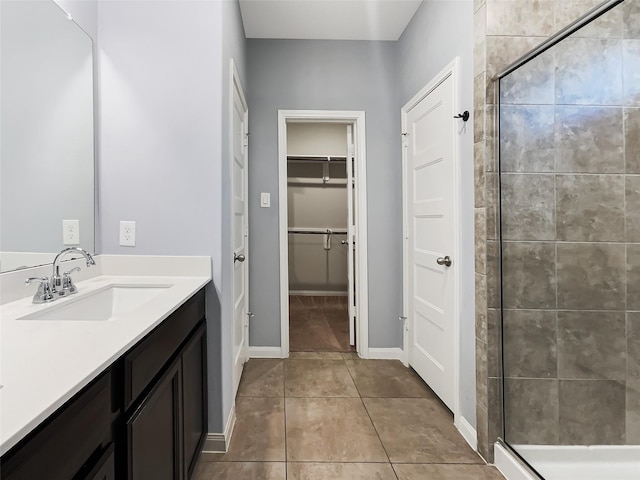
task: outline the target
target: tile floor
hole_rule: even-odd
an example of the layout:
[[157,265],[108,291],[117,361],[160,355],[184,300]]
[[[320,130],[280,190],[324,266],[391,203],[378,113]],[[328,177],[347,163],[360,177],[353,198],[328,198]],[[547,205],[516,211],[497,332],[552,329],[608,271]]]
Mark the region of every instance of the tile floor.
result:
[[290,314],[290,352],[315,352],[320,351],[349,352],[354,350],[349,344],[348,311],[347,304],[348,300],[346,296],[289,296]]
[[236,401],[237,420],[228,453],[222,454],[203,454],[197,468],[195,480],[499,480],[503,478],[495,468],[486,466],[480,457],[469,447],[453,425],[452,416],[416,374],[396,360],[361,360],[353,353],[292,353],[289,359],[252,359],[245,366]]

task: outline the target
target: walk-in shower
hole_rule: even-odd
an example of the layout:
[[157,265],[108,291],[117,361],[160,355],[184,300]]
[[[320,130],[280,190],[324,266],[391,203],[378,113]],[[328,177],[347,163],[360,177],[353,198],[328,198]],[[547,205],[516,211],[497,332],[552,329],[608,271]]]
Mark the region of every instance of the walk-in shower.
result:
[[640,3],[636,0],[612,1],[579,23],[503,74],[499,81],[500,214],[501,218],[502,375],[504,441],[545,480],[640,480]]

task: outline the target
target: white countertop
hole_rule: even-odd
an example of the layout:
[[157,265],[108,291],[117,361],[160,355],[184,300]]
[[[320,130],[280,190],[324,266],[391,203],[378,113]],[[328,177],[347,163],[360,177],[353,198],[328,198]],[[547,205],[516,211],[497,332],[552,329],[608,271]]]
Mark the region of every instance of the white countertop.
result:
[[[133,275],[130,267],[123,275],[102,275],[76,282],[78,294],[48,304],[34,305],[31,296],[0,305],[0,385],[4,385],[0,390],[0,456],[6,452],[32,430],[90,382],[211,280],[211,275],[205,276],[206,268],[193,269],[195,276],[188,276],[189,269],[170,268],[166,271],[179,274],[174,276],[144,275]],[[152,300],[122,316],[106,321],[89,321],[17,320],[23,316],[71,301],[110,284],[141,285],[172,285]],[[112,273],[117,262],[113,260],[110,268],[98,266],[93,268],[101,273]],[[199,257],[210,263],[210,257]],[[155,264],[152,272],[159,270]],[[143,267],[139,272],[148,273]]]

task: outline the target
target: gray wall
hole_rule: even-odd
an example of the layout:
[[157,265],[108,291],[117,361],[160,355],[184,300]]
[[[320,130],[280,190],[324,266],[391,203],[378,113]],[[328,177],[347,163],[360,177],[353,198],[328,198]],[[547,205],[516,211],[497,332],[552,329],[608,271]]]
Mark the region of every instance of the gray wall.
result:
[[[424,1],[398,42],[400,97],[398,110],[458,55],[460,59],[460,110],[473,110],[473,0],[454,1]],[[460,320],[461,375],[460,379],[461,397],[460,413],[472,426],[476,426],[475,363],[475,334],[474,303],[465,300],[474,296],[474,215],[473,122],[472,118],[465,126],[460,120],[461,162],[461,256],[457,263],[460,269],[462,298]]]
[[[222,151],[223,105],[226,97],[223,93],[222,22],[222,2],[180,1],[150,2],[101,2],[99,11],[101,110],[100,207],[101,254],[208,255],[212,257],[214,282],[207,289],[207,311],[209,334],[210,432],[221,432],[229,409],[232,388],[228,378],[220,373],[229,368],[228,351],[222,347],[231,345],[230,327],[221,322],[222,246]],[[137,224],[136,247],[119,247],[118,242],[119,220],[135,220]]]
[[[248,40],[248,99],[250,107],[250,173],[249,196],[251,273],[250,280],[250,309],[255,314],[250,327],[250,346],[280,346],[278,191],[277,113],[279,109],[365,110],[366,114],[368,206],[369,274],[369,347],[402,347],[402,329],[398,320],[402,306],[402,244],[400,131],[397,80],[397,50],[394,42],[327,41],[305,40]],[[272,192],[271,208],[259,208],[259,192]]]

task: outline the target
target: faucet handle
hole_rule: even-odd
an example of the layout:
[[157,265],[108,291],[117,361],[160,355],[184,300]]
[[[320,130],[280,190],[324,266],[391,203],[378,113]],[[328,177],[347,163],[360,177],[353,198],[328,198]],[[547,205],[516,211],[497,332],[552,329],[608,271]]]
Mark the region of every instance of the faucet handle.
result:
[[39,287],[36,293],[33,298],[33,303],[37,304],[50,302],[54,300],[54,297],[52,293],[51,288],[48,277],[31,277],[25,280],[25,284],[28,285],[36,281],[40,283]]
[[69,271],[63,273],[62,284],[62,292],[59,293],[60,296],[69,295],[77,293],[77,290],[70,275],[74,272],[82,270],[80,267],[75,267]]

